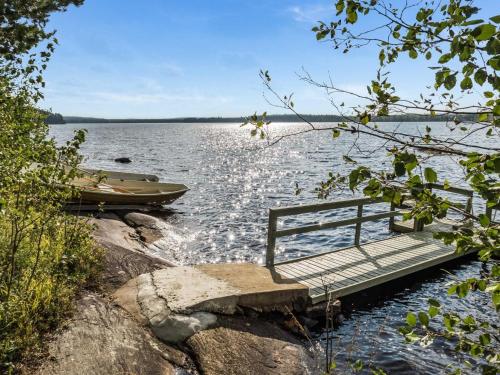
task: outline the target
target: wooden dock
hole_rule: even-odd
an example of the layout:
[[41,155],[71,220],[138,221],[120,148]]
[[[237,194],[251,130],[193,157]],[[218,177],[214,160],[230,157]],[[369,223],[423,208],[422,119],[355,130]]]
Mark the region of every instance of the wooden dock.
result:
[[275,265],[275,271],[308,287],[312,303],[321,302],[327,298],[327,293],[331,293],[336,297],[342,297],[366,289],[457,258],[453,246],[446,246],[441,241],[433,239],[431,231],[425,231],[401,235],[387,239],[284,262]]
[[[439,230],[450,230],[454,222],[446,220],[424,227],[419,223],[395,222],[394,218],[403,214],[391,204],[390,211],[363,216],[363,207],[370,204],[383,203],[381,199],[363,198],[308,205],[270,209],[268,243],[266,258],[266,266],[286,278],[294,280],[308,287],[312,304],[324,301],[330,294],[336,298],[348,295],[440,264],[462,256],[456,254],[453,246],[444,245],[442,241],[433,238],[433,232]],[[274,261],[275,238],[319,230],[335,228],[355,224],[354,246],[276,263]],[[354,218],[315,224],[295,228],[277,229],[277,221],[279,217],[337,209],[357,206],[357,216]],[[409,233],[399,234],[387,239],[361,244],[361,223],[379,220],[389,217],[389,230],[413,230]],[[461,189],[460,194],[468,197],[467,210],[471,209],[472,192]]]

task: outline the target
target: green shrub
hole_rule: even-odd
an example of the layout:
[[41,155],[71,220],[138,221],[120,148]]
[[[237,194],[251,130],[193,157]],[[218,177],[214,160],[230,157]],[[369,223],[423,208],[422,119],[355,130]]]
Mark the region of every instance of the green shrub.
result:
[[92,241],[90,235],[91,228],[79,218],[55,212],[48,216],[46,212],[28,210],[22,217],[22,224],[7,209],[0,216],[0,370],[12,368],[22,357],[24,351],[39,348],[42,333],[55,328],[60,319],[66,316],[71,307],[74,296],[82,285],[97,273],[101,252]]
[[96,275],[102,252],[92,243],[91,228],[83,220],[66,214],[62,209],[62,204],[76,193],[65,184],[76,176],[76,167],[81,160],[78,150],[85,137],[84,131],[77,131],[74,137],[61,147],[48,137],[48,126],[43,122],[48,113],[38,110],[38,103],[43,97],[41,90],[44,86],[42,74],[57,43],[53,32],[45,30],[50,13],[64,10],[70,5],[81,5],[84,0],[32,0],[27,7],[25,1],[7,0],[0,5],[0,14],[5,15],[0,22],[0,372],[15,372],[17,363],[22,359],[24,354],[40,347],[44,333],[53,329],[70,311],[75,295],[85,283]]

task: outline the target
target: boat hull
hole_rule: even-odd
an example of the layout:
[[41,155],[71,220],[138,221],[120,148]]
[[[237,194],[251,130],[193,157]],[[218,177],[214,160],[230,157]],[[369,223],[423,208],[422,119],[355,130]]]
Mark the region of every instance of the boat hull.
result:
[[102,203],[109,205],[138,205],[142,204],[159,205],[163,205],[171,203],[183,195],[189,190],[187,186],[180,184],[162,183],[136,180],[106,179],[102,182],[83,177],[74,179],[71,184],[77,192],[74,198],[77,202],[97,204]]
[[79,197],[79,202],[86,203],[91,203],[95,204],[102,203],[110,205],[116,204],[117,205],[130,205],[139,204],[162,205],[169,204],[184,195],[188,190],[188,189],[179,191],[157,194],[113,194],[84,190],[80,190]]
[[157,182],[159,181],[159,177],[155,175],[135,173],[129,172],[122,172],[105,170],[84,168],[79,168],[85,175],[92,176],[98,176],[103,175],[110,179],[117,179],[125,181],[125,180],[134,181],[144,181]]

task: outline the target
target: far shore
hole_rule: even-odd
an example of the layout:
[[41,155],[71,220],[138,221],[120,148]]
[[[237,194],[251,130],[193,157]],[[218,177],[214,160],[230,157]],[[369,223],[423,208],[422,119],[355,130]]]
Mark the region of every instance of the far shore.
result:
[[[51,124],[92,123],[239,123],[243,123],[248,119],[245,117],[190,117],[168,118],[104,118],[73,116],[65,116],[58,114],[53,114],[57,116],[51,116],[47,119],[47,123]],[[419,114],[405,114],[407,115],[376,116],[371,119],[375,122],[412,122],[431,121],[435,122],[452,121],[457,120],[457,118],[449,115],[434,115],[434,116]],[[347,122],[351,120],[351,117],[346,117],[334,115],[306,114],[302,117],[308,121],[317,123],[322,122]],[[298,117],[292,114],[277,114],[265,116],[267,121],[277,122],[296,123],[301,121]],[[461,121],[471,121],[476,119],[477,115],[463,115],[458,118]],[[53,118],[57,118],[57,121],[52,121]]]

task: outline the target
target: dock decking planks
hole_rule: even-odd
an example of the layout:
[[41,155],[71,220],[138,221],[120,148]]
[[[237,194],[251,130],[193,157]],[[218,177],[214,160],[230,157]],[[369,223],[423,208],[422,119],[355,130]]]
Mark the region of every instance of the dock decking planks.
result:
[[287,278],[292,279],[308,287],[310,296],[313,303],[321,302],[326,299],[325,288],[336,297],[345,296],[424,269],[440,264],[458,257],[453,246],[448,246],[432,237],[432,230],[426,230],[422,232],[414,232],[356,246],[278,263],[274,267],[275,271]]

